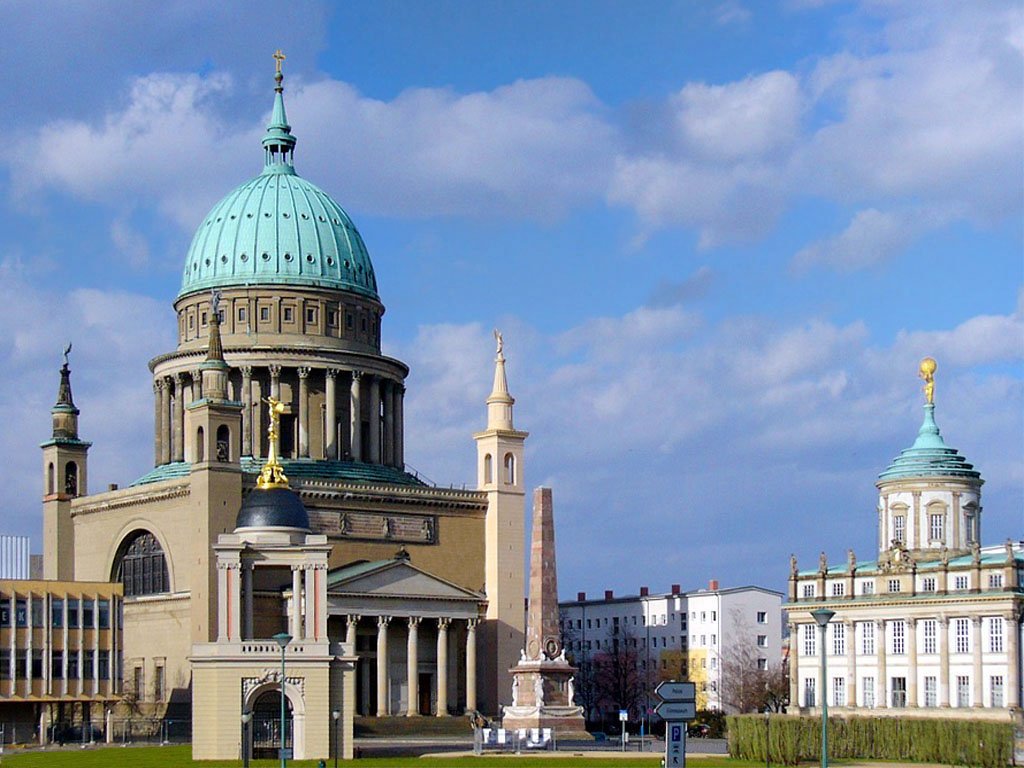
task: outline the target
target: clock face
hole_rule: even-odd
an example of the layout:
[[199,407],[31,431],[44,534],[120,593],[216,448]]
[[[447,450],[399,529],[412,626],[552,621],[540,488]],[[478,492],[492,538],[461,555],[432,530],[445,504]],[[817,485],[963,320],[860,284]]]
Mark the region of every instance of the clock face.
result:
[[545,643],[545,650],[549,658],[555,658],[559,652],[559,642],[554,638],[548,638]]
[[534,659],[538,657],[540,652],[540,644],[538,640],[534,639],[529,641],[527,649],[528,653],[528,658]]

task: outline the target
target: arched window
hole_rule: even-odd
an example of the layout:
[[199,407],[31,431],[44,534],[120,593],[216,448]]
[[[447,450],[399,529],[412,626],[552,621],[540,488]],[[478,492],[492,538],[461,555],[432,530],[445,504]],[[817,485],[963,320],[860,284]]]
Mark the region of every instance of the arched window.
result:
[[125,596],[134,596],[164,593],[170,591],[169,576],[164,553],[159,542],[153,534],[144,530],[134,532],[124,540],[115,559],[112,571],[112,579],[123,583]]
[[493,462],[491,454],[486,454],[484,458],[483,477],[484,484],[489,484],[493,482]]
[[52,462],[48,464],[47,472],[46,489],[47,496],[55,493],[55,468]]
[[203,426],[199,426],[196,435],[196,441],[195,462],[203,462],[205,459],[205,434]]
[[507,453],[504,458],[505,483],[509,485],[516,485],[516,463],[515,456],[511,453]]
[[230,431],[227,425],[222,425],[218,427],[216,435],[216,459],[220,462],[226,462],[230,461]]
[[73,496],[78,496],[78,478],[77,465],[74,461],[70,461],[66,464],[65,471],[65,486],[64,490],[66,494]]

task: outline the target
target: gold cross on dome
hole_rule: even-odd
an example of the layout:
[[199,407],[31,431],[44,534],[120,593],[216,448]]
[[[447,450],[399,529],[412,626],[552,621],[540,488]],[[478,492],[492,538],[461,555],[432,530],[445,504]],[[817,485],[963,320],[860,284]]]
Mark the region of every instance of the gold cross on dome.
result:
[[286,58],[281,49],[277,49],[273,55],[274,60],[275,58],[276,73],[280,74],[282,71],[282,63]]

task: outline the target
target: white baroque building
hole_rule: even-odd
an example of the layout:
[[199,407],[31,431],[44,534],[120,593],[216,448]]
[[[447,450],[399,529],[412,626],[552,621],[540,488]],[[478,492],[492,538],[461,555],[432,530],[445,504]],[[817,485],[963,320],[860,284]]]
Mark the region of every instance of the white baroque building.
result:
[[[935,422],[932,381],[935,363],[928,358],[921,364],[926,396],[924,420],[914,444],[903,451],[878,478],[878,558],[858,561],[851,549],[842,564],[829,565],[823,552],[816,569],[800,570],[792,558],[787,610],[791,638],[790,701],[804,712],[816,710],[825,694],[832,712],[855,714],[866,709],[896,715],[1001,719],[1018,716],[1021,699],[1021,618],[1024,605],[1024,544],[1017,542],[981,547],[981,474],[954,449],[946,445]],[[811,613],[820,607],[835,611],[825,634],[827,691],[821,692],[821,635]]]
[[[683,592],[677,583],[668,593],[650,594],[648,587],[641,587],[639,595],[615,597],[612,591],[606,590],[602,599],[587,599],[586,593],[579,592],[575,601],[560,602],[559,607],[565,647],[583,677],[596,656],[627,650],[640,671],[639,678],[647,680],[653,696],[653,687],[659,680],[684,679],[697,683],[698,709],[723,709],[723,661],[734,644],[743,643],[756,648],[757,662],[767,668],[777,665],[782,659],[782,594],[762,587],[750,586],[720,589],[717,580],[710,580],[708,588]],[[590,719],[598,719],[595,712],[589,712]]]

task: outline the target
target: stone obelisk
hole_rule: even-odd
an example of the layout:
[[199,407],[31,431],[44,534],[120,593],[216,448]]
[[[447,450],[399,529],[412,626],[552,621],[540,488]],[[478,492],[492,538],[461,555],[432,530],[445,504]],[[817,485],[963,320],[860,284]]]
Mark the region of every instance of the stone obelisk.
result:
[[525,648],[517,665],[510,670],[513,677],[512,706],[505,706],[502,724],[506,729],[531,728],[553,728],[559,733],[586,734],[582,708],[573,703],[573,676],[576,670],[566,659],[560,634],[552,492],[550,488],[537,488],[534,492],[528,610]]

